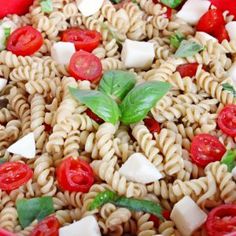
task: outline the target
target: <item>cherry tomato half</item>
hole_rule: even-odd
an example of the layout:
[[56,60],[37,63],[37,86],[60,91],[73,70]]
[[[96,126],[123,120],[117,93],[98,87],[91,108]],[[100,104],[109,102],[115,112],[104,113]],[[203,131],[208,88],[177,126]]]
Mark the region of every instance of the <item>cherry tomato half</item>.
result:
[[103,119],[102,119],[99,117],[89,109],[88,109],[85,111],[88,116],[92,119],[99,124],[100,124],[104,122]]
[[176,70],[177,71],[180,73],[181,77],[185,77],[187,76],[192,77],[196,75],[197,69],[199,65],[198,63],[185,63],[187,64],[179,65]]
[[[160,220],[157,216],[153,215],[150,215],[150,216],[149,220],[152,221],[153,221],[155,227],[158,228],[160,225]],[[170,211],[166,210],[163,210],[162,215],[166,220],[170,220]]]
[[217,123],[219,127],[222,131],[223,132],[228,135],[234,137],[236,137],[236,105],[235,105],[231,104],[233,105],[228,105],[223,108],[220,112],[218,116]]
[[204,167],[211,162],[217,161],[221,160],[222,157],[226,151],[226,149],[222,143],[214,136],[207,134],[200,134],[198,135],[197,135],[193,138],[190,150],[192,162],[196,163],[199,166]]
[[68,29],[62,33],[62,41],[66,42],[70,42],[74,43],[76,50],[80,50],[81,49],[85,51],[90,52],[98,46],[102,37],[100,33],[96,31],[86,30],[85,30],[78,28],[71,28],[69,29]]
[[230,11],[228,12],[236,18],[236,7],[235,0],[210,0],[213,5],[217,7],[217,8],[223,12],[226,11]]
[[236,235],[236,206],[235,204],[224,204],[226,205],[221,205],[213,209],[208,215],[208,217],[206,223],[206,228],[208,235],[209,236],[220,236],[233,235],[231,234],[229,233],[235,233],[234,235]]
[[0,236],[16,236],[16,235],[10,232],[0,228]]
[[92,82],[96,82],[101,78],[102,72],[102,65],[99,58],[92,54],[88,52],[81,50],[77,52],[72,56],[72,57],[69,64],[69,72],[71,76],[78,80],[88,80]]
[[43,38],[41,34],[41,33],[31,26],[25,26],[15,30],[9,37],[7,41],[7,50],[8,50],[14,53],[14,54],[24,56],[31,55],[37,51],[39,50],[43,43]]
[[229,41],[230,39],[227,31],[225,27],[225,25],[221,25],[223,26],[220,26],[216,32],[214,34],[215,38],[216,37],[220,43],[224,40],[228,40]]
[[70,191],[83,192],[85,193],[88,192],[94,181],[94,176],[93,171],[89,164],[86,162],[82,160],[69,157],[62,161],[62,162],[59,166],[56,171],[58,184],[61,189]]
[[5,163],[0,165],[0,189],[4,190],[9,191],[16,189],[24,184],[33,177],[33,172],[28,165],[18,162],[7,162]]
[[155,132],[159,133],[161,129],[160,125],[155,119],[151,118],[146,118],[145,117],[144,122],[148,129],[151,133],[155,133]]
[[55,216],[50,216],[46,218],[45,219],[38,223],[32,232],[30,236],[58,236],[59,234],[60,223],[59,222]]

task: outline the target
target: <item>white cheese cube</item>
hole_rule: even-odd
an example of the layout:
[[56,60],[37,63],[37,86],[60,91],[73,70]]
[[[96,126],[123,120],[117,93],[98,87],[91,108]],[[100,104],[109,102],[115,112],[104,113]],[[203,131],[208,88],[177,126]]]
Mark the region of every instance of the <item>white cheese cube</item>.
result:
[[199,40],[200,40],[202,44],[206,44],[207,41],[212,40],[213,42],[217,42],[218,40],[214,37],[204,32],[202,32],[198,31],[197,33],[196,31],[195,37]]
[[59,236],[101,236],[100,230],[97,222],[95,217],[93,216],[88,216],[83,218],[79,221],[75,222],[71,224],[60,228],[59,231]]
[[136,182],[144,184],[147,184],[158,180],[162,178],[163,177],[162,175],[156,168],[143,154],[139,153],[133,153],[126,161],[119,170],[119,173],[124,176],[125,176],[127,180]]
[[68,65],[72,56],[76,51],[74,44],[70,42],[56,42],[58,43],[54,43],[51,49],[51,55],[54,60],[59,64],[61,64]]
[[225,27],[229,35],[231,41],[232,40],[236,40],[236,21],[234,21],[227,23],[225,26]]
[[236,166],[235,166],[232,171],[232,174],[235,181],[236,181]]
[[32,132],[28,134],[20,139],[9,147],[8,147],[7,151],[14,154],[20,155],[28,159],[31,159],[35,157],[36,153],[35,142],[34,135]]
[[170,216],[170,217],[175,223],[177,228],[180,232],[182,236],[191,236],[193,232],[197,229],[205,222],[207,218],[207,214],[203,211],[200,208],[189,196],[185,196],[185,197],[175,204]]
[[153,43],[147,42],[142,42],[126,39],[123,45],[123,46],[121,54],[121,58],[124,64],[127,68],[139,68],[148,69],[151,65],[153,61],[155,54]]
[[82,15],[88,17],[86,16],[90,16],[98,12],[102,6],[104,1],[105,0],[78,0],[77,1],[76,0],[77,6],[79,10],[82,14]]
[[208,10],[211,4],[210,1],[202,0],[188,0],[183,6],[181,10],[176,14],[177,17],[183,20],[192,25],[193,25],[197,24],[202,15],[204,15]]
[[235,85],[236,85],[236,62],[234,62],[228,71],[228,76],[231,78]]
[[7,79],[1,78],[0,79],[0,91],[2,91],[5,87],[7,83]]

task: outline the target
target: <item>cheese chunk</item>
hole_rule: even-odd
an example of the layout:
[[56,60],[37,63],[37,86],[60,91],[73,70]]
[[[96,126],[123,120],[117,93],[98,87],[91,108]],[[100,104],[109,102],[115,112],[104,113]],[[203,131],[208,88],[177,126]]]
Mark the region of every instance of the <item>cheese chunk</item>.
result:
[[236,21],[234,21],[227,23],[225,26],[225,27],[229,35],[231,41],[232,40],[236,40]]
[[228,71],[228,76],[231,78],[235,85],[236,85],[236,62],[234,62]]
[[70,42],[56,42],[58,43],[54,43],[51,49],[51,55],[54,60],[59,64],[61,64],[68,65],[72,56],[76,51],[74,44]]
[[202,15],[204,15],[208,10],[210,6],[210,1],[202,0],[188,0],[183,6],[181,10],[176,14],[177,17],[192,25],[193,25],[197,24]]
[[170,216],[170,217],[175,223],[177,228],[180,232],[182,236],[189,236],[205,222],[207,217],[207,214],[203,211],[200,208],[189,196],[185,196],[185,197],[175,204]]
[[144,184],[147,184],[158,180],[162,178],[163,177],[162,175],[156,168],[143,154],[139,153],[133,153],[128,159],[122,166],[119,171],[120,174],[126,177],[127,180],[136,182]]
[[86,16],[90,16],[98,12],[102,6],[104,1],[105,0],[78,0],[77,1],[76,0],[77,6],[79,10],[82,14],[82,15],[88,17]]
[[236,181],[236,166],[235,166],[232,171],[232,174],[235,181]]
[[73,223],[67,226],[61,227],[59,230],[59,236],[101,236],[100,230],[97,222],[95,217],[93,216],[88,216],[86,217],[85,217],[79,221]]
[[1,78],[0,79],[0,91],[2,91],[5,87],[7,83],[7,79]]
[[20,139],[15,143],[10,146],[7,150],[9,152],[15,154],[20,155],[26,158],[30,159],[34,158],[36,154],[35,141],[33,132],[30,133]]
[[198,31],[198,33],[197,31],[195,37],[201,41],[201,43],[205,44],[207,41],[212,40],[213,42],[217,42],[218,40],[214,37],[204,32],[202,32]]
[[6,39],[4,29],[0,27],[0,50],[6,49],[5,48],[5,43]]
[[152,43],[148,42],[142,42],[126,39],[123,45],[122,51],[121,54],[121,58],[124,64],[127,68],[139,68],[148,69],[151,65],[153,61],[155,54],[154,47]]

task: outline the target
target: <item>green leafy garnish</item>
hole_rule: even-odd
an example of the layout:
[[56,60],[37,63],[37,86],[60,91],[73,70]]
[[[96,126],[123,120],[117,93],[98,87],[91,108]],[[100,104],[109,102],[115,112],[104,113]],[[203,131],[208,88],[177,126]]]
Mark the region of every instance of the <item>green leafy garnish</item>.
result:
[[223,83],[225,84],[222,84],[223,89],[232,93],[235,98],[236,96],[236,91],[234,87],[228,83]]
[[175,8],[179,6],[183,1],[184,0],[161,0],[161,3],[171,8]]
[[6,162],[7,160],[3,158],[0,158],[0,165]]
[[116,4],[121,2],[123,0],[111,0],[111,2]]
[[115,124],[118,122],[120,115],[120,111],[118,106],[115,101],[113,101],[110,97],[103,93],[99,91],[93,90],[79,90],[75,88],[69,88],[69,90],[72,96],[79,101],[84,104],[89,108],[97,115],[105,121],[110,123]]
[[118,70],[112,70],[104,73],[102,80],[100,82],[99,87],[98,89],[102,92],[106,94],[119,101],[123,99],[126,95],[134,86],[136,82],[135,75],[134,73]]
[[231,172],[234,168],[236,165],[236,150],[228,150],[226,154],[223,157],[221,161],[222,164],[226,164],[229,172]]
[[124,207],[129,209],[133,211],[140,211],[149,213],[155,215],[161,219],[163,220],[162,211],[162,209],[160,205],[148,200],[144,200],[131,198],[127,198],[123,196],[119,196],[115,193],[111,191],[107,190],[106,191],[99,193],[92,202],[89,206],[89,210],[93,210],[100,207],[105,204],[109,202],[119,207]]
[[43,219],[54,212],[53,202],[52,197],[41,197],[39,198],[25,199],[17,200],[16,204],[19,221],[22,227],[24,228],[31,224],[35,219],[39,220],[39,221]]
[[120,105],[121,113],[121,121],[125,124],[130,124],[138,122],[144,118],[150,110],[156,103],[159,100],[170,90],[171,86],[169,83],[156,81],[151,81],[153,82],[147,82],[139,85],[135,87],[129,92]]
[[11,33],[11,28],[9,27],[5,28],[4,27],[4,32],[6,40],[10,35]]
[[170,43],[174,48],[178,48],[183,40],[185,39],[185,37],[182,33],[178,32],[174,33],[176,34],[171,35],[170,39]]
[[43,12],[48,13],[49,13],[53,11],[53,5],[51,0],[41,0],[40,4]]
[[176,52],[175,51],[175,56],[178,57],[189,57],[194,55],[199,52],[203,50],[204,48],[203,46],[193,41],[191,41],[183,40],[180,44],[180,45]]

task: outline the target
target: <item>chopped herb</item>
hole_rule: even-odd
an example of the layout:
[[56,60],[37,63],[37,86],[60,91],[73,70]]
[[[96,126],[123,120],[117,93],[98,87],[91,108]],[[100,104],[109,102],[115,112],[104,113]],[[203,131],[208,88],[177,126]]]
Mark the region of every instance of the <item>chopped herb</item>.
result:
[[4,32],[6,40],[10,35],[11,31],[11,28],[9,27],[5,28],[4,27]]
[[182,33],[178,32],[174,33],[176,34],[171,35],[170,39],[170,43],[174,48],[178,48],[179,47],[181,42],[185,39],[185,37]]
[[232,93],[235,98],[236,96],[236,91],[234,87],[228,83],[223,83],[225,84],[222,84],[223,89]]
[[3,158],[0,158],[0,165],[6,162],[7,160]]
[[48,13],[49,13],[53,11],[53,5],[51,0],[41,0],[40,4],[43,12]]
[[228,150],[226,154],[223,157],[221,161],[221,163],[226,164],[229,172],[231,172],[236,165],[236,149],[234,150]]
[[183,1],[184,0],[161,0],[161,3],[171,8],[175,8],[179,6]]

